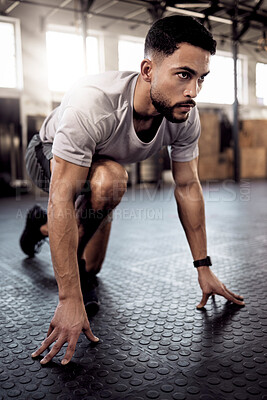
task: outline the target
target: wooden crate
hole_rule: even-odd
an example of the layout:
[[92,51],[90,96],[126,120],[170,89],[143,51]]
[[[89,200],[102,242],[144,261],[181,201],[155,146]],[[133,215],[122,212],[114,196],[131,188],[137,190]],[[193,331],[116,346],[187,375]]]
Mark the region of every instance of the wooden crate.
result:
[[252,132],[246,129],[242,129],[239,133],[239,145],[241,148],[246,147],[252,147],[253,140],[252,136]]
[[201,135],[199,141],[199,148],[201,156],[213,156],[219,153],[220,147],[220,123],[218,114],[211,112],[200,112],[201,131]]
[[231,162],[226,152],[221,154],[204,156],[199,156],[199,166],[198,164],[199,176],[201,181],[212,180],[222,180],[232,178]]
[[252,148],[246,147],[240,149],[240,174],[241,178],[266,178],[266,148],[262,147],[254,147]]
[[245,120],[243,121],[242,122],[242,128],[240,134],[240,146],[243,147],[265,147],[267,150],[267,120]]

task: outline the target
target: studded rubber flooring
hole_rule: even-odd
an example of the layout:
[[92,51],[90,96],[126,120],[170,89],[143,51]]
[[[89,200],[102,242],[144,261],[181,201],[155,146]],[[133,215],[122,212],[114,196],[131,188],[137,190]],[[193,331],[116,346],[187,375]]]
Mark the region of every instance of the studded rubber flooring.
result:
[[203,186],[206,203],[206,212],[209,253],[213,259],[213,270],[227,286],[245,297],[246,307],[240,308],[219,297],[210,300],[204,310],[196,310],[201,294],[188,246],[176,214],[173,188],[129,190],[115,212],[110,242],[106,259],[99,277],[98,291],[101,302],[101,310],[91,321],[92,330],[101,339],[99,344],[93,345],[81,334],[72,363],[64,367],[60,364],[63,354],[62,350],[49,365],[41,367],[39,360],[33,360],[30,355],[44,338],[57,302],[57,289],[51,264],[48,243],[44,245],[38,256],[28,260],[20,250],[18,243],[27,210],[36,202],[46,207],[46,197],[27,196],[0,199],[1,216],[0,245],[1,302],[0,307],[0,399],[96,400],[100,399],[221,400],[267,400],[267,209],[267,181],[254,182],[242,181],[239,186],[230,182],[207,184]]

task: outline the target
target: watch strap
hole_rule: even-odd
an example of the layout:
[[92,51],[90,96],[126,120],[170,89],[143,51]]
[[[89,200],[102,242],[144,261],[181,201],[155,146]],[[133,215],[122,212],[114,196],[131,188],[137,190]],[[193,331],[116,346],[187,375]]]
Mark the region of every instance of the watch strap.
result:
[[207,256],[206,258],[198,260],[196,260],[192,263],[195,265],[193,266],[197,268],[201,266],[211,266],[212,264],[210,256]]

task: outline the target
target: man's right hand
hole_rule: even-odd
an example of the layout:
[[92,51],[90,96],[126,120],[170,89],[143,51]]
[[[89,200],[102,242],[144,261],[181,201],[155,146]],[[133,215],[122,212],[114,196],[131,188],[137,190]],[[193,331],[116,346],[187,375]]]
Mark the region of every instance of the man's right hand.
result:
[[46,356],[41,360],[41,364],[45,364],[50,361],[60,350],[65,343],[69,343],[64,357],[60,364],[66,365],[71,359],[75,351],[76,345],[81,332],[84,332],[88,339],[94,342],[98,342],[99,340],[92,332],[90,326],[82,299],[74,299],[73,297],[62,300],[60,300],[55,312],[54,316],[50,324],[46,339],[42,343],[42,344],[32,355],[32,357],[36,357],[43,353],[51,344],[55,342],[52,348]]

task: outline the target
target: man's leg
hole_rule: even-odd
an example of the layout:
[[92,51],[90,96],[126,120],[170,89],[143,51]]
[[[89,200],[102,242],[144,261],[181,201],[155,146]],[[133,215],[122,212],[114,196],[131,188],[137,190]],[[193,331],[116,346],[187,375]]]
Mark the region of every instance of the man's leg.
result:
[[111,217],[112,211],[119,203],[127,188],[127,173],[121,165],[111,160],[105,159],[93,162],[88,178],[90,185],[89,190],[78,197],[75,203],[76,214],[79,233],[79,242],[77,255],[80,273],[81,286],[85,307],[88,315],[94,315],[97,311],[99,307],[99,303],[95,290],[97,286],[96,274],[100,271],[106,252],[111,226]]
[[[79,228],[79,236],[80,241],[78,253],[78,258],[84,258],[86,261],[86,270],[92,270],[98,272],[100,269],[106,253],[111,224],[110,212],[120,201],[127,188],[127,180],[128,178],[126,170],[119,164],[114,161],[107,159],[102,159],[93,162],[88,178],[90,185],[88,192],[78,197],[75,203],[77,217],[77,221]],[[48,237],[48,224],[46,223],[37,228],[43,237]],[[52,158],[50,161],[50,169],[52,172]]]
[[111,226],[111,221],[109,221],[109,215],[102,223],[87,244],[83,253],[82,257],[86,263],[86,271],[90,271],[94,273],[94,274],[98,274],[100,271],[105,258],[107,248],[110,234]]
[[[40,136],[37,134],[32,137],[27,149],[25,157],[26,167],[29,176],[38,188],[48,193],[49,191],[50,177],[51,177],[49,160],[51,159],[52,155],[51,149],[53,144],[46,143],[42,143]],[[39,251],[47,236],[48,236],[47,221],[47,215],[46,211],[36,204],[27,212],[26,223],[19,240],[21,249],[27,256],[32,257]]]
[[96,276],[101,269],[105,257],[111,226],[111,222],[107,221],[108,216],[100,225],[89,241],[85,247],[82,257],[78,260],[80,275],[80,280],[84,303],[86,310],[88,316],[92,316],[96,314],[99,308],[99,304],[98,297],[96,290],[98,283]]
[[96,271],[97,272],[104,258],[107,246],[111,225],[111,214],[113,209],[118,205],[127,189],[127,182],[128,176],[126,170],[119,164],[113,160],[105,159],[101,159],[93,162],[88,178],[90,185],[90,191],[79,196],[75,203],[76,213],[79,230],[79,237],[78,258],[84,258],[87,263],[87,269]]

